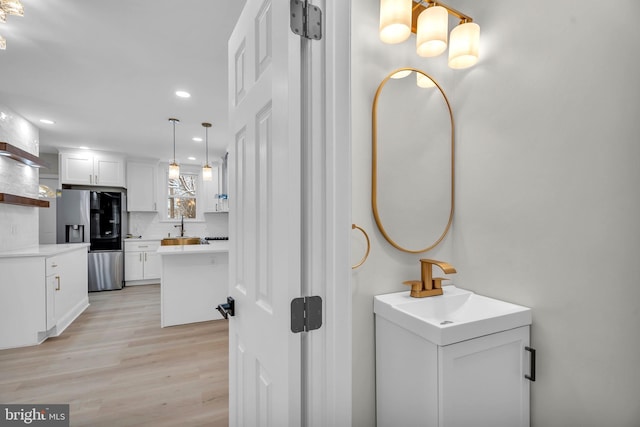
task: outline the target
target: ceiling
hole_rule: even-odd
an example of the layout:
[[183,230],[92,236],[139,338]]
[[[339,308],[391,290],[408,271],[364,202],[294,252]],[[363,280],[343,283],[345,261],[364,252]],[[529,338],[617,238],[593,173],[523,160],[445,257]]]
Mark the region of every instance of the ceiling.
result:
[[[245,0],[143,0],[128,1],[72,0],[21,0],[25,10],[24,17],[9,16],[6,24],[0,24],[0,33],[7,39],[7,49],[0,52],[0,102],[40,128],[40,151],[54,153],[59,148],[77,148],[81,146],[126,154],[131,157],[146,158],[168,161],[173,160],[173,129],[168,117],[181,119],[176,128],[176,160],[183,164],[204,164],[205,142],[193,142],[192,137],[205,138],[202,122],[211,122],[213,126],[209,129],[209,157],[221,156],[227,148],[227,41]],[[174,94],[179,89],[192,94],[188,99],[179,98]],[[55,124],[49,125],[39,122],[42,118],[53,120]]]

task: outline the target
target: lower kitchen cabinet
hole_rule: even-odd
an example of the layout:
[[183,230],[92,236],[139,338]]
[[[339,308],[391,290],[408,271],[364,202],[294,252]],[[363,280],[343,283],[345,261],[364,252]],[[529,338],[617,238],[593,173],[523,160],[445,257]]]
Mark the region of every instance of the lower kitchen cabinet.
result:
[[15,255],[4,253],[0,255],[0,324],[11,326],[0,328],[0,349],[41,344],[47,337],[60,335],[89,305],[88,298],[88,244],[66,244],[64,245],[45,245],[29,250],[16,251]]
[[157,251],[160,245],[160,241],[125,241],[125,281],[127,286],[140,284],[159,283],[161,272],[161,267],[160,258]]

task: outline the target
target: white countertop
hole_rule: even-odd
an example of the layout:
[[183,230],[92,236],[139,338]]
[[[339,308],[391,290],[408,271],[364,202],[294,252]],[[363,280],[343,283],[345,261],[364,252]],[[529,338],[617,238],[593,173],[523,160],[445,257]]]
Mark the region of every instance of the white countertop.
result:
[[0,258],[29,257],[47,257],[54,256],[59,254],[76,250],[83,248],[88,251],[90,244],[88,243],[70,243],[68,244],[53,244],[39,245],[27,248],[0,252]]
[[192,245],[174,245],[160,246],[157,252],[161,255],[174,255],[197,254],[216,253],[229,251],[229,245],[228,241],[210,241],[210,244]]

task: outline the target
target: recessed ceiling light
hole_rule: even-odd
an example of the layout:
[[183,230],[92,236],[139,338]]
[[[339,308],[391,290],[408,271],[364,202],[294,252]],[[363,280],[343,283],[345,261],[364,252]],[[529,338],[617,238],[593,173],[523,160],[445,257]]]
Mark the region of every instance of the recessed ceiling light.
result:
[[192,140],[198,142],[202,142],[203,140],[202,138],[198,137],[193,137]]
[[193,161],[197,159],[196,158],[192,156],[191,156],[189,157],[188,158],[188,159]]
[[46,124],[55,124],[55,122],[49,119],[40,119],[40,122]]
[[175,92],[176,96],[183,98],[190,98],[191,94],[185,91],[177,91]]
[[81,146],[77,148],[79,148],[80,149],[87,150],[90,148],[85,146]]

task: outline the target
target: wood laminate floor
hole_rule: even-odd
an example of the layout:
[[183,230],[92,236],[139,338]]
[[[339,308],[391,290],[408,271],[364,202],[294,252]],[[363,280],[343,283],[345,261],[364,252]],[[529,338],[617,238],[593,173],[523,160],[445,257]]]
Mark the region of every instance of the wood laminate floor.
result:
[[98,427],[155,426],[228,426],[228,326],[226,320],[221,320],[164,328],[160,328],[160,285],[126,287],[122,290],[90,294],[90,306],[60,337],[47,339],[42,345],[0,351],[0,403],[70,404],[70,425]]

